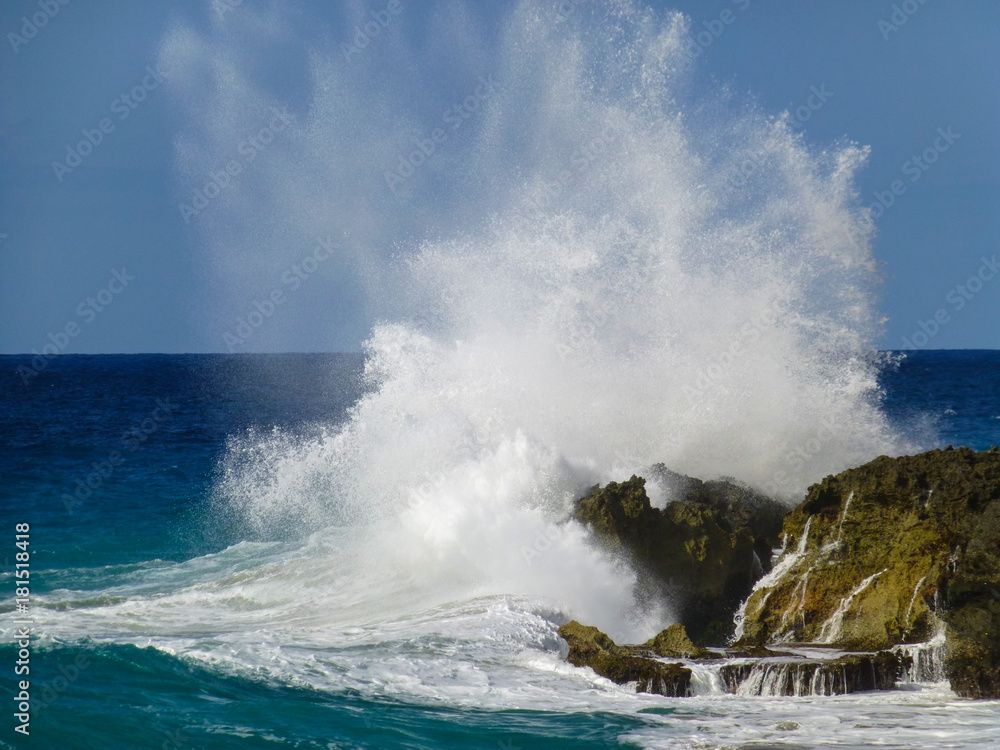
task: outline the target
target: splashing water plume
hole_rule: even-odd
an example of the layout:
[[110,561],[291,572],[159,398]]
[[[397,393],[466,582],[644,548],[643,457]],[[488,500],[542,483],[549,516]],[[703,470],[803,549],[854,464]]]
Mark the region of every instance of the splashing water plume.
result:
[[[585,531],[569,519],[574,499],[593,483],[621,479],[657,461],[697,477],[733,476],[796,501],[810,482],[877,456],[907,450],[879,410],[873,342],[878,332],[870,222],[856,199],[852,179],[866,152],[850,143],[814,152],[786,122],[706,89],[688,58],[688,22],[682,15],[659,16],[626,2],[581,5],[565,23],[554,23],[548,5],[523,2],[509,14],[498,37],[480,34],[475,21],[442,7],[431,26],[447,36],[425,58],[410,52],[389,27],[373,49],[346,62],[334,45],[308,42],[308,86],[294,132],[261,158],[259,179],[230,186],[201,226],[215,266],[243,284],[269,248],[307,245],[305,238],[333,225],[354,239],[356,272],[375,324],[366,345],[368,389],[345,422],[306,439],[278,434],[233,439],[218,493],[263,531],[283,527],[355,526],[372,586],[379,570],[405,571],[412,581],[455,596],[502,593],[538,595],[619,638],[651,633],[668,624],[669,613],[639,611],[633,600],[634,574],[588,543]],[[209,77],[214,92],[189,97],[194,128],[181,139],[180,166],[190,171],[192,154],[221,156],[245,121],[246,96],[267,105],[269,93],[232,64],[228,35],[287,36],[287,29],[246,14],[202,39],[180,26],[163,47],[182,87]],[[494,82],[471,114],[406,179],[391,179],[400,155],[440,124],[442,107],[476,89],[478,79]],[[434,73],[432,54],[445,56],[450,73],[436,89],[403,69]],[[246,246],[236,256],[231,229],[237,223]],[[752,151],[756,168],[747,176],[741,168]],[[265,183],[253,211],[245,203]]]

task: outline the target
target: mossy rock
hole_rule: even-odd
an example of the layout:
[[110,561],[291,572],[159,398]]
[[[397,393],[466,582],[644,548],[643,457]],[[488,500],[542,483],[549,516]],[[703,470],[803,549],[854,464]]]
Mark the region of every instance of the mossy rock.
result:
[[646,692],[672,697],[682,697],[688,695],[692,671],[680,664],[672,664],[661,661],[648,649],[635,646],[619,646],[608,636],[595,627],[582,625],[574,620],[559,628],[559,635],[565,639],[569,647],[567,659],[574,666],[591,668],[598,674],[618,684],[637,683],[636,692]]
[[995,609],[1000,609],[1000,465],[1000,451],[974,452],[967,448],[947,449],[896,458],[882,457],[860,467],[827,478],[809,488],[806,499],[785,518],[786,547],[773,575],[764,579],[747,601],[741,645],[762,645],[792,641],[828,643],[847,650],[877,650],[927,640],[947,621],[947,669],[953,687],[960,695],[1000,697],[998,673],[1000,646]]
[[576,620],[572,620],[558,629],[558,634],[566,640],[570,647],[569,661],[576,664],[574,659],[584,661],[603,651],[613,650],[617,646],[612,639],[596,627],[583,625]]
[[964,697],[973,698],[995,699],[1000,698],[1000,651],[997,647],[1000,631],[1000,600],[988,599],[973,603],[968,603],[946,615],[948,624],[946,632],[948,653],[945,664],[945,671],[955,692]]
[[662,631],[644,644],[650,648],[652,652],[661,657],[672,658],[721,658],[721,656],[697,645],[689,638],[683,624],[675,624]]

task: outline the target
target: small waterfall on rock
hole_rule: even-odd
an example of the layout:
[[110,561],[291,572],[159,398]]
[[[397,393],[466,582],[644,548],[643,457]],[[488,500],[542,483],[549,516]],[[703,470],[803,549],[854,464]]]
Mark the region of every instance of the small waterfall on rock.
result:
[[[744,624],[747,613],[747,606],[757,591],[776,586],[797,563],[805,553],[812,520],[811,515],[805,523],[802,533],[795,551],[786,555],[785,550],[787,543],[787,534],[783,538],[782,551],[776,563],[768,574],[757,581],[750,595],[740,606],[734,618],[736,626],[732,642],[738,642],[744,633]],[[761,601],[760,608],[766,602],[768,594]]]
[[844,598],[836,610],[822,626],[820,632],[818,642],[827,644],[835,642],[840,636],[842,632],[844,617],[856,597],[861,593],[879,576],[889,569],[885,569],[868,577],[852,591],[850,595]]
[[723,665],[720,669],[720,676],[727,692],[742,696],[814,696],[837,695],[865,691],[891,689],[909,666],[909,654],[884,651],[876,654],[851,654],[833,658],[823,658],[813,654]]
[[832,554],[836,550],[840,548],[843,543],[842,537],[843,533],[843,524],[849,510],[851,502],[854,498],[854,491],[851,491],[848,496],[844,504],[838,523],[836,538],[823,546],[822,551],[824,556]]
[[840,542],[842,538],[843,524],[849,510],[850,504],[854,497],[854,492],[851,490],[846,501],[838,523],[837,541]]
[[695,664],[688,665],[692,672],[689,687],[689,693],[694,696],[701,695],[716,695],[729,692],[720,670],[717,665]]
[[925,574],[917,583],[914,588],[914,590],[908,606],[904,622],[904,627],[909,627],[914,604],[921,588],[926,580],[927,576]]
[[902,676],[902,681],[906,683],[925,683],[942,682],[947,679],[945,671],[945,661],[947,654],[944,623],[939,620],[937,630],[933,638],[927,642],[915,644],[905,644],[895,647],[895,650],[909,658],[910,662]]
[[[778,642],[784,642],[792,639],[795,624],[794,620],[795,616],[802,612],[805,604],[809,578],[810,574],[815,566],[810,566],[801,576],[792,594],[791,600],[788,607],[782,615],[781,624],[782,631],[774,638]],[[785,628],[786,624],[790,622],[787,631]]]

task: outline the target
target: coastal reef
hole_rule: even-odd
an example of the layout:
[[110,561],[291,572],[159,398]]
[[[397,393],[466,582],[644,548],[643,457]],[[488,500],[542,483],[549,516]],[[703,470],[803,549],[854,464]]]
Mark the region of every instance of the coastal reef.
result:
[[558,632],[568,644],[567,660],[577,667],[589,667],[599,675],[621,685],[635,683],[636,691],[674,697],[686,697],[698,691],[694,671],[701,673],[702,690],[710,690],[713,681],[726,692],[749,696],[835,695],[862,691],[891,689],[912,664],[912,658],[902,652],[884,651],[874,654],[848,654],[833,658],[816,658],[788,652],[777,652],[766,649],[713,651],[695,646],[689,639],[682,625],[675,624],[642,645],[618,645],[608,636],[595,627],[582,625],[574,620],[561,627]]
[[695,641],[722,646],[733,632],[733,614],[750,593],[756,579],[767,572],[772,548],[778,544],[786,507],[749,487],[727,480],[705,482],[669,471],[659,464],[651,468],[651,475],[672,497],[664,509],[653,508],[645,489],[646,479],[634,475],[627,481],[595,488],[577,504],[576,519],[593,529],[601,544],[628,557],[643,577],[645,586],[669,597],[680,614],[680,621]]
[[653,650],[646,646],[619,646],[608,636],[595,627],[582,625],[574,620],[559,628],[559,633],[569,645],[567,660],[575,666],[592,668],[596,673],[618,684],[637,682],[636,690],[671,697],[682,697],[688,695],[692,671],[678,663],[670,663],[657,659]]
[[[656,581],[677,607],[683,629],[666,631],[642,646],[616,646],[601,633],[603,646],[570,647],[570,661],[598,668],[614,655],[663,663],[661,657],[683,657],[688,667],[711,658],[730,657],[716,673],[727,691],[748,694],[826,694],[890,688],[907,673],[918,679],[946,676],[958,696],[1000,699],[1000,449],[978,452],[950,447],[913,456],[882,457],[811,486],[804,501],[788,513],[776,502],[734,481],[701,482],[654,466],[649,473],[661,486],[668,485],[670,500],[663,510],[651,506],[642,476],[596,488],[578,502],[576,515],[605,547],[620,550],[648,580]],[[792,658],[773,658],[775,648],[799,649]],[[705,651],[728,637],[732,643],[730,651]],[[641,674],[638,662],[632,665],[617,677]],[[770,548],[781,545],[771,564]],[[912,673],[914,659],[925,666]],[[831,658],[812,658],[825,650]]]

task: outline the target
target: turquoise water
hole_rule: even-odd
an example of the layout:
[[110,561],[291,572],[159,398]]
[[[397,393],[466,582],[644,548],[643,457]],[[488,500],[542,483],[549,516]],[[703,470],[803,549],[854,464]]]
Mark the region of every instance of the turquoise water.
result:
[[[797,699],[744,699],[712,692],[681,700],[639,695],[565,664],[555,629],[590,601],[545,588],[549,567],[570,574],[545,543],[534,542],[536,583],[514,573],[525,557],[525,544],[490,551],[484,535],[474,553],[510,563],[507,577],[475,568],[442,520],[460,509],[412,495],[402,517],[420,533],[420,545],[382,512],[343,514],[336,503],[277,505],[279,497],[324,496],[324,454],[318,451],[363,393],[360,355],[218,356],[61,356],[27,386],[13,380],[23,358],[3,357],[1,363],[12,379],[0,402],[4,452],[1,459],[4,573],[0,691],[10,707],[17,648],[13,643],[14,523],[30,523],[31,713],[29,738],[15,734],[12,712],[6,710],[0,735],[6,748],[423,748],[756,747],[986,747],[1000,728],[998,704],[958,701],[944,685],[911,685],[893,694]],[[932,442],[986,446],[1000,442],[997,352],[926,352],[912,356],[882,378],[887,391],[883,407],[899,430],[934,431]],[[547,543],[582,565],[588,558],[585,536],[565,529]],[[493,523],[496,538],[516,532],[516,505],[492,516],[470,515],[462,523]],[[115,450],[123,456],[106,477],[100,472]],[[266,485],[249,500],[239,490]],[[488,492],[505,492],[499,479]],[[593,578],[589,586],[617,585]]]
[[[36,678],[41,685],[51,685],[60,675],[59,667],[84,659],[86,665],[61,693],[43,694],[42,700],[54,699],[32,720],[31,747],[106,747],[139,748],[177,747],[320,748],[392,747],[405,748],[458,747],[584,748],[614,745],[619,735],[651,723],[641,715],[581,711],[571,712],[519,710],[493,711],[365,698],[351,691],[335,693],[212,669],[147,647],[86,643],[76,647],[51,647],[37,655],[42,666]],[[10,648],[3,649],[4,657],[12,656]]]

